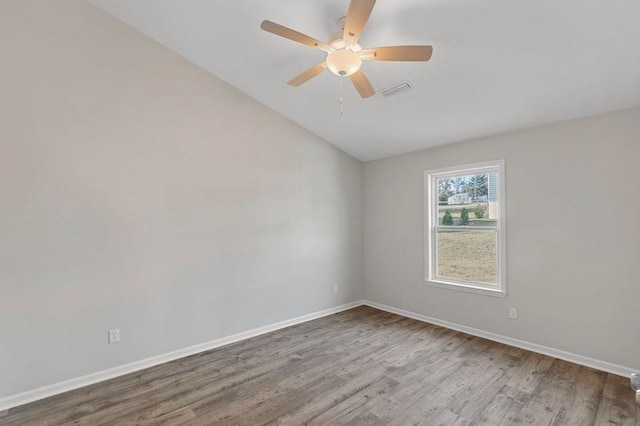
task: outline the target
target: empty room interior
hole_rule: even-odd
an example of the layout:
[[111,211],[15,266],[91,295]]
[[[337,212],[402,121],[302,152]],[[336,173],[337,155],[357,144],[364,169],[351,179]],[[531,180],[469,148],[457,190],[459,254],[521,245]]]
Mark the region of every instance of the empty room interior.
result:
[[640,150],[640,0],[443,1],[439,0],[162,0],[0,0],[0,425],[343,425],[640,425],[640,193],[638,185]]

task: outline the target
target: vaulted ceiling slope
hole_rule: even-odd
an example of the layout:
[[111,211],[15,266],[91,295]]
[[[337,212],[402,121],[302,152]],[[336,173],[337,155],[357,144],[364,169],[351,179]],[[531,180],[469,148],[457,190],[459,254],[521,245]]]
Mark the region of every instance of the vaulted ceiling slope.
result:
[[435,48],[431,61],[426,63],[368,62],[363,67],[376,91],[407,79],[415,88],[390,98],[379,94],[363,101],[350,84],[344,84],[344,115],[339,114],[340,79],[327,71],[301,87],[290,87],[286,83],[291,77],[324,60],[324,53],[259,30],[261,20],[269,19],[322,40],[338,30],[336,22],[348,10],[349,0],[289,0],[267,1],[245,0],[89,0],[94,4],[309,130],[364,161],[446,144],[640,105],[640,0],[550,0],[528,1],[498,0],[378,0],[361,39],[362,46],[410,44],[430,44]]

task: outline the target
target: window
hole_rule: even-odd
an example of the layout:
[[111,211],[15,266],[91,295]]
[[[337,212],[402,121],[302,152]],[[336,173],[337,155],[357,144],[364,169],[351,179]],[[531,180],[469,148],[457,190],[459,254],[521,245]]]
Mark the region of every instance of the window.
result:
[[426,213],[425,222],[426,238],[425,263],[427,271],[425,280],[427,284],[477,293],[502,297],[506,296],[505,245],[504,221],[505,215],[504,160],[429,171],[425,172],[425,197]]

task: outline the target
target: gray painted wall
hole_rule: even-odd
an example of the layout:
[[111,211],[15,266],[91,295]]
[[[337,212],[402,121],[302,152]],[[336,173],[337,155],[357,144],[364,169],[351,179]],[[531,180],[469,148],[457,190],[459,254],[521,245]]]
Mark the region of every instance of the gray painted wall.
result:
[[[39,1],[3,0],[0,4],[0,283],[0,397],[6,396],[360,299],[361,295],[361,163],[82,0]],[[107,346],[107,328],[121,328],[121,343]]]
[[[638,189],[638,160],[640,156],[640,108],[527,130],[366,163],[363,170],[364,194],[364,278],[365,298],[375,302],[629,367],[640,369],[640,330],[637,326],[638,304],[640,300],[640,193]],[[507,222],[507,295],[505,299],[459,292],[425,285],[423,263],[423,171],[430,169],[501,158],[506,160]],[[519,316],[517,320],[508,319],[508,307],[517,307]]]

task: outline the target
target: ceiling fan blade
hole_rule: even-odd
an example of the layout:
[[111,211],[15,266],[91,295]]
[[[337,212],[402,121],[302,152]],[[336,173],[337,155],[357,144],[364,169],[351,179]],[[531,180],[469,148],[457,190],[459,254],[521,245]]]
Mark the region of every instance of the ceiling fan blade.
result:
[[323,72],[327,65],[326,63],[322,63],[311,68],[301,73],[290,80],[288,82],[289,85],[297,87],[306,82],[312,78]]
[[360,69],[359,71],[351,75],[350,78],[351,81],[362,98],[367,98],[374,95],[375,91],[373,87],[367,78],[364,72]]
[[363,30],[368,20],[374,6],[376,0],[351,0],[344,28],[343,39],[348,47],[349,46],[358,41]]
[[377,61],[427,61],[431,58],[433,50],[432,46],[425,45],[423,46],[396,46],[380,47],[364,49],[360,52],[362,60]]
[[271,33],[291,40],[326,52],[330,52],[334,50],[330,45],[292,29],[273,22],[268,20],[264,20],[259,27],[264,30]]

